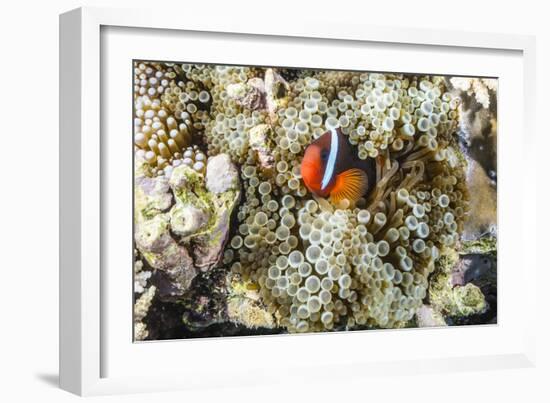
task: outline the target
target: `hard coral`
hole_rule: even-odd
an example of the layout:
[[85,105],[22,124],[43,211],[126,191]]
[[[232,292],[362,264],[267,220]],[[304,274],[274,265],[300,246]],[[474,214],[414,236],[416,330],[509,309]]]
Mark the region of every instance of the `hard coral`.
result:
[[168,300],[181,297],[189,288],[198,271],[207,271],[214,267],[221,259],[228,234],[230,217],[240,195],[238,175],[230,160],[222,154],[208,161],[206,168],[206,177],[212,177],[211,171],[222,170],[225,174],[223,183],[217,183],[223,178],[217,177],[208,181],[203,174],[184,164],[177,167],[172,172],[169,180],[163,176],[152,178],[145,176],[146,169],[140,168],[145,162],[136,158],[135,199],[135,244],[144,261],[152,268],[156,270],[156,278],[160,279],[158,286],[159,297]]

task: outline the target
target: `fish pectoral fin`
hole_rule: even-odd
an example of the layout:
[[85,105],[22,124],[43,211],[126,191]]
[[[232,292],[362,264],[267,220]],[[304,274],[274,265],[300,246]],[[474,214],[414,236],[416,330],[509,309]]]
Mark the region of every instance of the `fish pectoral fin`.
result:
[[355,202],[368,191],[368,178],[366,173],[362,170],[356,168],[352,168],[337,175],[334,187],[330,194],[331,201],[338,202],[344,199],[347,199],[351,202]]

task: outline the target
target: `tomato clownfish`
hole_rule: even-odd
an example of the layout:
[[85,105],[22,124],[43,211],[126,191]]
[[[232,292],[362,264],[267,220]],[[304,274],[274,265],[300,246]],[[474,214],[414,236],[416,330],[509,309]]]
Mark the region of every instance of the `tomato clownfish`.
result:
[[355,157],[347,140],[339,128],[327,131],[306,148],[301,165],[301,174],[307,188],[313,193],[322,197],[329,197],[334,202],[338,202],[344,199],[354,202],[367,193],[369,189],[369,182],[373,185],[374,175],[373,159],[362,161]]

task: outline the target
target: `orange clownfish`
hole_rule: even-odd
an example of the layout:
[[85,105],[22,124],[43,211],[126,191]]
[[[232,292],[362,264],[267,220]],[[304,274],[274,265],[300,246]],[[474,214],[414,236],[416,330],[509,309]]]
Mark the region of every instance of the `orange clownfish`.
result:
[[373,160],[362,161],[355,157],[347,140],[339,128],[327,131],[306,148],[301,165],[301,174],[307,188],[313,193],[322,197],[329,197],[334,202],[338,202],[344,199],[354,202],[367,193],[369,189],[369,181],[373,185],[374,171]]

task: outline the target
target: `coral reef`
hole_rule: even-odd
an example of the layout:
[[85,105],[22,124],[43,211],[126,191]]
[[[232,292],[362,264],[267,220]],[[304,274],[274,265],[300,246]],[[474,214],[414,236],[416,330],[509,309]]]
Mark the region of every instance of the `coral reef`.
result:
[[[482,238],[475,241],[463,243],[459,251],[448,248],[444,250],[436,271],[430,280],[429,295],[430,308],[446,317],[448,324],[464,324],[463,317],[476,317],[483,318],[479,323],[493,323],[496,319],[496,238]],[[478,323],[472,319],[469,323]],[[417,320],[422,321],[418,315]]]
[[474,78],[454,77],[449,80],[453,88],[465,93],[469,96],[473,96],[477,102],[485,108],[489,108],[491,102],[491,98],[495,98],[498,87],[498,82],[496,79],[484,78]]
[[[135,276],[135,292],[154,289],[155,300],[163,304],[178,304],[177,311],[187,332],[228,325],[227,335],[243,327],[251,331],[292,332],[449,325],[447,318],[486,314],[492,307],[485,297],[488,288],[475,282],[484,277],[493,286],[497,277],[465,268],[475,253],[492,253],[494,249],[482,251],[460,241],[478,242],[483,235],[496,235],[496,180],[487,173],[497,166],[483,159],[485,152],[476,153],[480,139],[496,143],[495,85],[494,81],[431,76],[180,64],[136,63],[135,78],[135,242],[141,265]],[[361,160],[375,160],[375,182],[366,195],[353,204],[347,200],[337,203],[312,195],[302,181],[300,165],[306,147],[326,131],[339,127]],[[139,336],[162,334],[141,317]],[[489,132],[482,126],[491,120]],[[153,316],[162,312],[153,307]]]
[[138,298],[134,304],[134,336],[136,340],[144,340],[148,335],[148,331],[146,325],[142,322],[147,314],[152,303],[152,301],[156,291],[156,286],[151,286]]
[[467,218],[464,225],[465,229],[461,237],[465,240],[474,240],[486,235],[491,235],[495,237],[497,228],[497,190],[490,179],[477,161],[469,158],[467,173],[467,183],[469,188],[476,189],[475,194],[471,196],[470,203],[470,214]]
[[222,154],[208,160],[205,174],[183,163],[172,170],[169,180],[166,176],[147,177],[147,163],[136,156],[134,203],[135,244],[145,263],[155,270],[159,296],[166,299],[179,298],[187,291],[198,272],[211,270],[220,261],[229,232],[231,214],[240,197],[238,173],[228,158]]
[[267,311],[262,301],[258,288],[254,283],[247,281],[241,281],[237,278],[230,278],[230,284],[231,294],[228,298],[227,307],[227,314],[230,321],[240,324],[243,324],[252,329],[261,328],[271,329],[275,327],[275,320],[272,314]]
[[133,309],[134,311],[134,338],[137,340],[143,340],[147,338],[149,334],[146,324],[143,321],[147,315],[157,288],[154,286],[148,286],[148,281],[152,275],[151,271],[143,269],[143,263],[139,258],[139,253],[134,250],[134,292],[136,296]]
[[[426,294],[428,276],[433,271],[439,248],[457,242],[467,204],[467,190],[464,185],[463,169],[456,157],[456,145],[451,134],[457,125],[457,101],[442,90],[443,80],[408,80],[403,77],[346,73],[342,79],[328,82],[350,90],[327,96],[326,81],[313,77],[306,77],[290,84],[288,107],[279,109],[277,121],[272,121],[272,147],[259,140],[261,149],[275,160],[275,176],[266,173],[257,151],[252,147],[241,170],[246,199],[239,211],[240,225],[230,244],[237,257],[231,270],[257,283],[263,300],[282,326],[293,332],[353,327],[358,324],[376,327],[401,327],[411,320]],[[301,180],[299,164],[306,145],[331,127],[341,127],[352,144],[357,144],[360,158],[379,158],[377,185],[369,197],[359,202],[364,208],[331,205],[327,200],[311,198]],[[259,132],[268,132],[264,125]]]
[[419,327],[438,327],[447,326],[443,316],[439,311],[430,306],[426,305],[423,305],[417,309],[416,314],[416,321]]
[[477,190],[471,194],[470,203],[470,212],[464,224],[465,229],[461,237],[465,240],[474,240],[486,235],[496,236],[497,223],[497,173],[497,137],[496,80],[490,79],[475,79],[453,78],[449,80],[454,87],[453,91],[462,101],[459,117],[460,124],[458,134],[466,164],[466,181],[468,188]]

